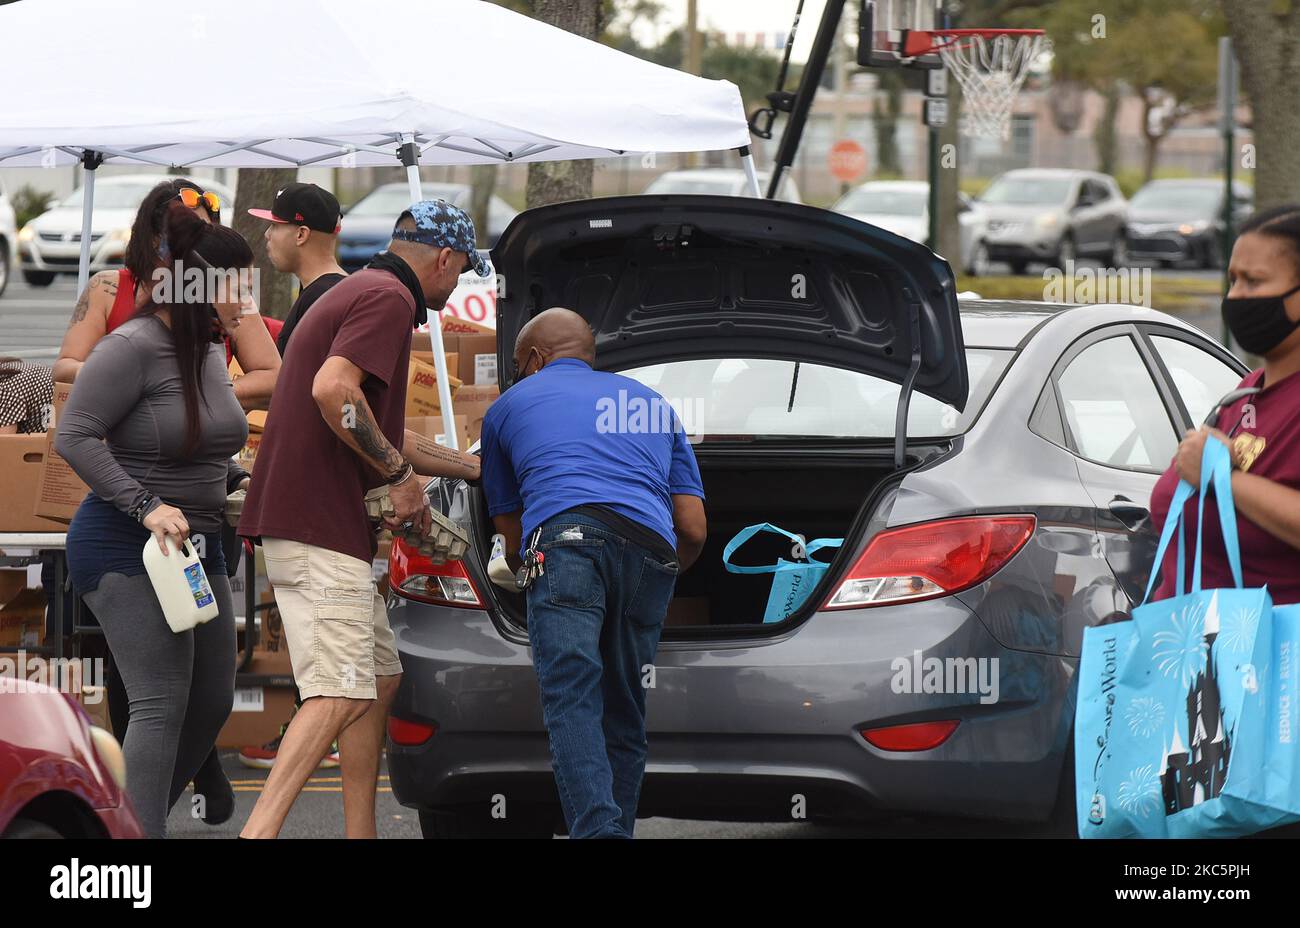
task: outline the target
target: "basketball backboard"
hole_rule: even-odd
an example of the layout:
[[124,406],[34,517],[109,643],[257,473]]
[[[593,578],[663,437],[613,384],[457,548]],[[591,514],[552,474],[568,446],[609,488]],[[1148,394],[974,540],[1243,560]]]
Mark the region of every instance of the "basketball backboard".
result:
[[904,66],[927,69],[942,68],[942,61],[938,53],[908,58],[903,54],[903,47],[907,32],[918,30],[929,31],[943,27],[943,0],[862,0],[859,19],[858,64],[864,67],[895,67]]

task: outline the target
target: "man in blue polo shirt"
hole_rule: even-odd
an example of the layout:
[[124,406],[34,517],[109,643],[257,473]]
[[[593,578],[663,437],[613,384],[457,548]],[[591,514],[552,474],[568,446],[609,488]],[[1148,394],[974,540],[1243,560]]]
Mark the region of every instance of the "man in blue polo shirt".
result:
[[532,548],[542,556],[542,569],[527,589],[528,628],[556,781],[571,837],[632,837],[646,756],[644,668],[653,662],[677,574],[695,562],[707,536],[702,486],[696,461],[677,415],[654,390],[621,375],[595,371],[595,338],[581,315],[555,307],[536,316],[519,331],[514,352],[516,381],[488,410],[482,428],[482,483],[497,531],[505,536],[512,567],[520,566],[515,553]]

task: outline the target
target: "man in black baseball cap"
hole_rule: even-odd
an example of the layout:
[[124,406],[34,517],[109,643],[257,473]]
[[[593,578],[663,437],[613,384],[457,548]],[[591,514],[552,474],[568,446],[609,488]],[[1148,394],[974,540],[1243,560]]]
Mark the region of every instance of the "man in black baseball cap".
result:
[[248,209],[249,214],[269,222],[265,235],[268,257],[278,271],[295,274],[300,284],[300,292],[287,317],[277,339],[280,355],[285,355],[292,332],[311,305],[333,285],[344,279],[346,272],[337,264],[336,256],[337,235],[341,227],[341,211],[337,199],[328,191],[314,184],[294,182],[278,191],[271,209]]

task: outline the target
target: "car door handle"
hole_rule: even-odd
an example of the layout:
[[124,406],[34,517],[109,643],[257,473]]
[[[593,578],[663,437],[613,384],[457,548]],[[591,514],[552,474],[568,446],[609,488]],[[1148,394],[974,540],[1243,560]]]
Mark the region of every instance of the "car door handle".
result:
[[1150,511],[1145,507],[1141,506],[1122,496],[1117,496],[1109,502],[1108,507],[1112,514],[1131,531],[1138,531],[1144,526],[1150,516]]

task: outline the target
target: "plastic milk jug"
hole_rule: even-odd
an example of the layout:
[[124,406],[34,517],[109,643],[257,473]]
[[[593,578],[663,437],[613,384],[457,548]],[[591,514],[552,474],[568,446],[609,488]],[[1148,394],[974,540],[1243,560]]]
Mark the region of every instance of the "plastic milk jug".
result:
[[198,554],[190,540],[186,539],[182,548],[178,550],[173,536],[166,536],[165,541],[171,553],[164,556],[155,538],[151,537],[144,547],[143,558],[147,573],[169,626],[176,634],[185,631],[218,616],[218,606]]

